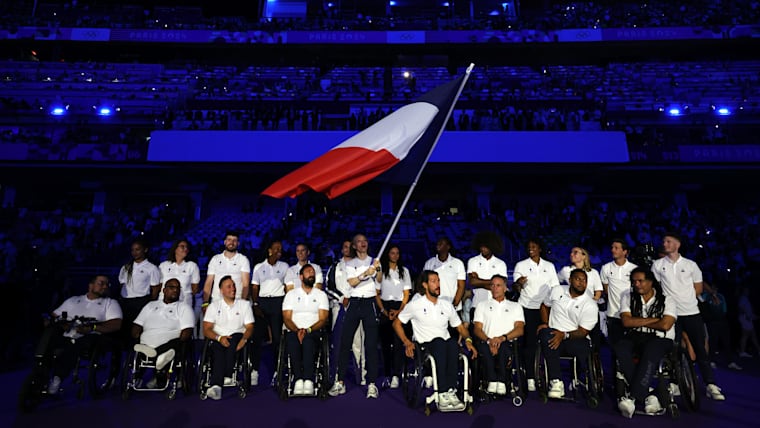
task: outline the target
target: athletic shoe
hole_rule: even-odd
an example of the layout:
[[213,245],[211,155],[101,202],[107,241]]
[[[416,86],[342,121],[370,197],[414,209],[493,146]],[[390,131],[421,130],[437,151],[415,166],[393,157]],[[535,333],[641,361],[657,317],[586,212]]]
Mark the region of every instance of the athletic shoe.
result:
[[536,386],[535,379],[530,378],[528,379],[527,380],[527,387],[529,392],[535,392],[536,390]]
[[495,394],[497,390],[497,382],[489,382],[487,387],[486,391],[491,394]]
[[313,395],[314,393],[314,384],[312,380],[308,379],[304,381],[303,388],[303,394],[306,395]]
[[736,363],[734,362],[732,362],[728,364],[728,368],[731,369],[736,370],[738,371],[744,369]]
[[259,382],[259,374],[257,370],[253,369],[251,372],[251,386],[257,386]]
[[393,389],[397,389],[399,386],[399,377],[397,376],[393,376],[390,383],[390,388]]
[[346,390],[344,383],[340,381],[336,381],[329,391],[328,392],[329,395],[334,397],[340,395],[345,394]]
[[552,379],[550,382],[550,388],[547,394],[549,398],[561,398],[565,396],[564,384],[561,380],[557,379]]
[[439,409],[445,409],[450,407],[451,405],[451,398],[449,392],[439,392],[438,395],[437,405]]
[[631,398],[625,397],[621,397],[618,402],[618,408],[623,416],[627,418],[631,418],[635,412],[635,402]]
[[706,388],[707,397],[717,401],[724,401],[726,397],[722,394],[721,389],[717,385],[713,384],[709,384]]
[[505,383],[503,382],[497,382],[496,389],[496,394],[499,395],[506,395],[507,391],[507,388]]
[[302,379],[297,379],[295,383],[293,390],[293,395],[303,395],[304,393],[304,380]]
[[662,410],[659,400],[656,395],[650,395],[645,398],[645,404],[644,409],[645,413],[650,414],[656,414]]
[[133,348],[134,351],[145,355],[150,358],[156,357],[157,353],[155,349],[147,345],[143,344],[135,344]]
[[58,394],[60,389],[60,385],[62,381],[60,377],[58,376],[54,376],[51,380],[48,386],[47,390],[48,394],[54,395]]
[[208,388],[206,393],[207,397],[212,399],[215,400],[220,400],[222,396],[222,387],[217,385],[215,385]]
[[458,397],[455,389],[451,389],[448,391],[449,399],[449,406],[454,410],[464,410],[466,406]]
[[740,352],[739,355],[742,358],[751,358],[754,357],[750,354],[746,352]]
[[223,386],[226,387],[231,387],[236,385],[235,379],[231,377],[224,377],[223,382]]
[[671,391],[673,396],[680,396],[681,394],[678,384],[674,383],[670,383],[670,391]]
[[372,398],[377,399],[379,394],[379,393],[378,389],[374,383],[369,383],[368,387],[367,392],[366,398]]
[[173,348],[159,355],[156,359],[156,370],[162,370],[166,365],[172,361],[175,356],[175,352]]
[[425,388],[432,388],[433,384],[433,380],[432,376],[425,376],[423,379],[423,381]]
[[145,385],[147,389],[157,389],[158,387],[158,382],[157,378],[154,377]]

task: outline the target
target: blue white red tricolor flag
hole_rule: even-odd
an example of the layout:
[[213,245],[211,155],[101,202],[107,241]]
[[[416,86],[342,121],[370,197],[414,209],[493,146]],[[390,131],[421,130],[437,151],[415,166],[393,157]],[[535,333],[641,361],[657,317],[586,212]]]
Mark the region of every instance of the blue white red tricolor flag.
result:
[[424,166],[439,138],[471,70],[471,65],[465,74],[432,90],[413,102],[400,108],[373,125],[343,142],[307,164],[281,178],[264,190],[262,194],[276,198],[295,197],[309,190],[325,193],[328,198],[332,199],[384,173],[383,178],[393,182],[411,184]]

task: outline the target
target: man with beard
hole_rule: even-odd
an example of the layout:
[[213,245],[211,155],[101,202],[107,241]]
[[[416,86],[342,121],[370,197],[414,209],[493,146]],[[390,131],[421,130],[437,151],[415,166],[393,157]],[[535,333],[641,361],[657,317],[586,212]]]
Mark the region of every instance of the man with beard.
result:
[[237,286],[236,290],[236,298],[247,299],[249,294],[250,272],[251,272],[250,265],[248,258],[242,254],[238,252],[239,240],[239,234],[235,231],[228,231],[225,235],[223,252],[212,257],[208,264],[206,280],[204,284],[203,295],[203,308],[207,307],[211,300],[220,299],[219,278],[229,275]]
[[545,357],[549,382],[548,398],[563,398],[565,393],[564,384],[561,379],[560,356],[569,355],[576,357],[580,361],[586,361],[590,350],[589,333],[595,326],[598,320],[598,309],[595,301],[586,294],[587,274],[583,269],[574,269],[570,274],[570,283],[567,289],[563,286],[556,286],[551,289],[540,310],[543,323],[538,326],[538,334],[541,348]]
[[424,270],[418,279],[418,284],[425,292],[424,296],[410,301],[398,315],[393,324],[394,329],[404,345],[406,357],[414,358],[415,344],[407,336],[404,331],[403,325],[413,320],[412,327],[414,337],[421,347],[429,350],[435,361],[438,392],[438,408],[442,411],[464,410],[466,406],[458,397],[456,387],[457,383],[458,357],[459,348],[456,339],[450,336],[448,326],[456,328],[459,334],[464,340],[465,345],[472,353],[473,358],[477,357],[477,352],[467,330],[450,302],[439,298],[440,292],[440,282],[439,275],[434,271]]
[[314,359],[316,352],[316,345],[319,341],[320,330],[326,328],[329,316],[329,306],[326,293],[315,287],[316,279],[316,271],[311,264],[306,264],[301,267],[299,274],[300,286],[287,293],[282,304],[282,312],[283,322],[288,331],[285,338],[292,371],[296,380],[293,389],[293,395],[314,395]]
[[[156,371],[163,373],[159,377],[165,379],[163,368],[177,356],[180,361],[184,361],[184,354],[185,346],[191,338],[195,322],[193,310],[188,302],[180,302],[181,287],[178,279],[173,278],[166,281],[163,290],[163,299],[150,302],[145,306],[135,320],[132,329],[132,337],[140,342],[133,347],[135,351],[142,353],[149,357],[156,357]],[[147,384],[148,389],[158,387],[158,382],[152,381]]]

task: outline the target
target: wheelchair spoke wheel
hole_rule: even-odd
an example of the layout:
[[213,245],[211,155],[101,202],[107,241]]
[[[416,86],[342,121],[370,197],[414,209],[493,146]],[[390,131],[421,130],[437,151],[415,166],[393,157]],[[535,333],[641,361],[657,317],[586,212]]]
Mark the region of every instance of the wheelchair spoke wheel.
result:
[[121,357],[120,352],[100,346],[96,346],[92,353],[88,373],[88,385],[90,389],[90,393],[93,398],[101,398],[115,384],[121,365]]
[[700,398],[696,381],[696,376],[694,364],[685,352],[679,352],[678,383],[681,395],[683,399],[685,406],[688,411],[695,412],[699,410],[700,406]]
[[40,383],[41,377],[32,372],[24,381],[20,391],[18,400],[19,410],[25,413],[31,412],[35,410],[41,400],[41,389],[44,386]]
[[422,368],[417,368],[414,359],[407,359],[404,370],[402,374],[402,387],[405,401],[410,408],[416,408],[420,403],[420,398],[424,380],[424,376],[422,372]]

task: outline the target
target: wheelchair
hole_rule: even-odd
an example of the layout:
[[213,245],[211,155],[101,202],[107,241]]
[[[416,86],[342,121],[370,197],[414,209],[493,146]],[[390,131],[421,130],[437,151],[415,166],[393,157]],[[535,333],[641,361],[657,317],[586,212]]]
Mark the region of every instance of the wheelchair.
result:
[[[512,404],[516,407],[522,406],[527,396],[527,377],[520,347],[519,340],[511,340],[509,343],[511,355],[507,362],[507,394],[512,400]],[[479,402],[488,402],[496,400],[501,396],[487,392],[488,381],[485,370],[485,367],[480,360],[482,358],[488,358],[493,356],[479,354],[472,364],[473,379],[472,383],[474,392]]]
[[[429,417],[431,410],[431,404],[435,404],[438,409],[443,412],[456,411],[466,411],[469,415],[473,414],[473,405],[474,398],[470,392],[470,372],[468,356],[460,351],[458,355],[459,362],[458,375],[463,386],[460,399],[465,406],[462,410],[441,409],[439,405],[438,388],[438,380],[436,374],[436,363],[430,352],[415,341],[415,350],[413,358],[406,358],[402,373],[401,385],[405,401],[409,407],[413,409],[419,407],[424,400],[424,414]],[[432,382],[426,381],[426,378],[432,379]],[[423,397],[428,391],[430,395]]]
[[[237,390],[237,394],[241,399],[246,397],[251,385],[250,350],[251,343],[249,341],[238,353],[237,351],[232,373],[232,384],[226,384],[222,386],[234,386]],[[198,390],[201,400],[207,399],[207,390],[211,385],[211,378],[213,354],[210,349],[213,341],[205,338],[200,359],[198,361]]]
[[[95,332],[90,334],[92,338],[90,343],[79,351],[72,373],[72,383],[78,386],[77,397],[81,400],[84,396],[87,389],[92,398],[101,398],[115,384],[121,364],[121,351],[117,341],[109,336]],[[76,317],[72,319],[63,317],[54,321],[45,328],[35,350],[33,367],[31,372],[25,379],[20,390],[18,400],[19,409],[24,412],[31,412],[37,407],[44,397],[49,395],[47,389],[52,378],[56,360],[62,356],[63,348],[56,348],[56,342],[63,334],[70,323],[81,325],[87,325],[96,321],[91,318]],[[79,375],[82,369],[87,370],[84,379]]]
[[[177,389],[181,389],[188,396],[192,391],[194,367],[193,347],[192,340],[183,344],[185,355],[184,361],[176,357],[163,369],[167,372],[165,382],[157,379],[156,359],[134,349],[129,352],[125,361],[122,376],[121,391],[122,399],[128,400],[132,392],[142,392],[146,391],[165,392],[168,399],[172,400],[176,398]],[[150,386],[145,381],[145,372],[150,373],[159,383],[155,386]]]
[[[678,370],[678,364],[671,352],[671,355],[666,355],[659,363],[656,375],[657,383],[656,395],[660,403],[662,408],[659,412],[651,414],[637,410],[636,414],[652,416],[659,416],[669,412],[673,420],[680,418],[680,410],[674,399],[674,390],[669,386],[677,375]],[[628,383],[619,368],[616,368],[615,381],[615,393],[618,398],[628,394]]]
[[672,376],[679,390],[685,409],[690,412],[694,412],[699,411],[701,403],[695,368],[695,359],[690,352],[688,338],[684,333],[680,344],[676,344],[673,351],[670,356],[669,363],[673,369],[674,376]]
[[[314,394],[309,396],[316,396],[323,400],[328,399],[328,391],[331,385],[330,378],[330,344],[327,330],[324,328],[320,330],[318,342],[315,347],[316,352],[315,365]],[[276,369],[275,387],[281,400],[286,400],[290,397],[303,396],[308,395],[294,395],[294,385],[296,380],[287,350],[286,332],[284,329],[282,339],[279,345]]]
[[[564,396],[559,400],[574,401],[581,401],[581,393],[585,396],[586,404],[591,408],[597,408],[602,397],[601,385],[603,384],[601,361],[591,342],[587,337],[589,349],[585,361],[578,361],[578,357],[562,355],[559,362],[570,367],[572,376],[569,384],[569,389],[572,393],[571,397]],[[547,365],[542,347],[539,340],[534,363],[536,388],[540,398],[545,404],[548,400],[549,378]]]

